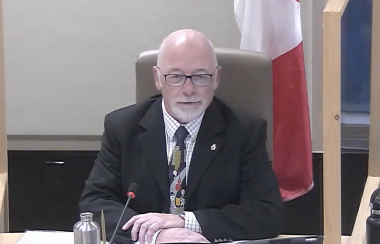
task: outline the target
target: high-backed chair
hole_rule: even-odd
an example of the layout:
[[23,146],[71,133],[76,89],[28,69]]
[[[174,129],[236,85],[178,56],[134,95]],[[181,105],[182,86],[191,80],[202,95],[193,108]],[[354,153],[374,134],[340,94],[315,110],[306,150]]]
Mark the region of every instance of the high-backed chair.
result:
[[[272,91],[272,65],[271,61],[268,57],[261,53],[237,49],[223,48],[215,48],[218,63],[222,68],[220,84],[215,94],[219,98],[232,107],[241,108],[258,115],[267,120],[268,126],[267,134],[268,132],[267,146],[271,161],[273,158],[273,134],[272,130],[273,118]],[[136,102],[139,102],[159,93],[155,86],[152,70],[154,65],[156,65],[158,50],[151,50],[143,52],[139,55],[136,61]]]

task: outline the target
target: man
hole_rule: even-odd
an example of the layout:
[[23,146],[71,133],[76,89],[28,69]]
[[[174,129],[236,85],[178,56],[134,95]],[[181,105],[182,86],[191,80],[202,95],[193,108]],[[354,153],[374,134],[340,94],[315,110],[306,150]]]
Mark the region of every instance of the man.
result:
[[269,238],[277,236],[281,230],[283,213],[282,201],[276,179],[269,160],[265,144],[266,140],[266,122],[261,118],[239,111],[235,111],[213,95],[219,84],[222,69],[218,65],[212,44],[203,34],[193,30],[180,30],[169,35],[163,42],[160,48],[157,64],[153,69],[156,88],[163,94],[151,98],[145,102],[114,111],[106,116],[104,133],[100,152],[85,187],[80,203],[80,211],[92,211],[98,220],[100,211],[104,209],[108,239],[112,235],[127,198],[126,193],[130,184],[134,182],[139,183],[139,191],[128,207],[122,220],[123,228],[117,231],[118,238],[125,236],[141,243],[149,242],[209,242],[231,240]]

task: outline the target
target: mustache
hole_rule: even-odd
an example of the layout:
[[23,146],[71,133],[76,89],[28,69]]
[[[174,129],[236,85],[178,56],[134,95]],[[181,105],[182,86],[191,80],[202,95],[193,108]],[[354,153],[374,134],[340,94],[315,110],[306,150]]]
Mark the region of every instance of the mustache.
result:
[[200,98],[196,97],[178,97],[180,98],[176,98],[175,101],[175,102],[179,103],[177,102],[185,103],[196,102],[200,102],[201,100]]

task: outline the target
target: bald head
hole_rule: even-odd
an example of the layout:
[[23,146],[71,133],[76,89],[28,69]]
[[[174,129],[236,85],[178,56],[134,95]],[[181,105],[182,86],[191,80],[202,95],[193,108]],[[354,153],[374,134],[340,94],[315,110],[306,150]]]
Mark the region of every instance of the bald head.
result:
[[181,123],[187,123],[198,117],[205,111],[212,101],[215,91],[219,84],[219,79],[222,68],[218,66],[213,46],[209,40],[201,33],[197,31],[187,29],[177,31],[172,33],[167,37],[162,42],[158,56],[157,65],[153,67],[153,71],[156,88],[162,92],[164,105],[168,113],[175,119]]
[[185,53],[190,52],[197,55],[202,54],[202,57],[209,61],[214,68],[218,67],[217,66],[217,61],[213,45],[209,39],[205,35],[195,30],[189,29],[185,29],[176,31],[167,36],[163,41],[160,47],[158,55],[157,64],[160,68],[164,64],[167,57],[177,53],[185,55]]

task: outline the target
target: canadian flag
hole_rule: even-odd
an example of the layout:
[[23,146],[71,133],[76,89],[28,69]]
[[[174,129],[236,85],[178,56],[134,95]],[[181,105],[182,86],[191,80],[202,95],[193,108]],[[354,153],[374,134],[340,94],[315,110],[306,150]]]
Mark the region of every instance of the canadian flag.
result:
[[234,11],[236,20],[241,33],[241,41],[240,48],[265,53],[273,60],[273,152],[273,166],[277,176],[283,200],[288,201],[303,195],[312,189],[313,185],[311,139],[308,102],[304,63],[299,0],[234,0]]

